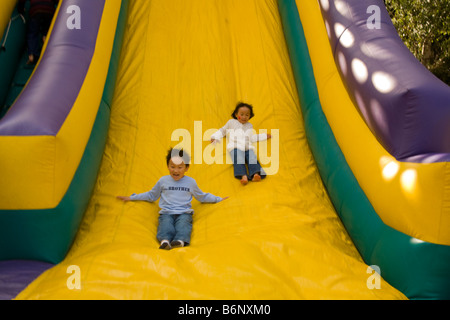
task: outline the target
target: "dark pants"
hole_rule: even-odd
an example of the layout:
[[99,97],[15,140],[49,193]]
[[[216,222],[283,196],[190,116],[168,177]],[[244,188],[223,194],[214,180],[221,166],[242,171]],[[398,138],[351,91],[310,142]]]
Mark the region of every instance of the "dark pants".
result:
[[192,214],[188,213],[183,214],[159,214],[159,223],[157,231],[157,239],[160,243],[163,240],[167,240],[170,242],[174,240],[182,240],[186,245],[190,243],[191,234],[192,230]]
[[42,36],[46,36],[50,27],[52,21],[53,15],[44,13],[37,13],[31,17],[28,23],[27,40],[28,54],[32,54],[36,57],[40,57],[41,46],[41,42]]
[[[234,175],[237,179],[241,179],[245,175],[251,180],[256,172],[260,175],[262,179],[266,177],[265,173],[262,168],[256,157],[255,153],[251,150],[244,151],[237,149],[233,149],[230,153],[231,157],[233,161]],[[246,171],[248,166],[248,172]]]

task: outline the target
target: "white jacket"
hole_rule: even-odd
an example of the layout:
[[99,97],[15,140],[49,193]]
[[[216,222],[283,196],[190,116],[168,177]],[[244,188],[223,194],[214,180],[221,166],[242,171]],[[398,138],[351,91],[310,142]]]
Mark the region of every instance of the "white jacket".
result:
[[226,124],[211,136],[212,139],[219,141],[225,136],[227,136],[227,145],[226,147],[228,152],[236,148],[243,151],[255,149],[253,145],[256,141],[262,141],[267,140],[267,134],[256,134],[252,124],[248,122],[242,125],[237,119],[230,119]]

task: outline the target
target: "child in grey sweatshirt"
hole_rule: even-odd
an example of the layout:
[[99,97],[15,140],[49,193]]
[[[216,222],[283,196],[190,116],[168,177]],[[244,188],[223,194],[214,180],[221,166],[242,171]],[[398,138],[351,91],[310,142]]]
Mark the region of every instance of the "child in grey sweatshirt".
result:
[[192,218],[193,210],[191,205],[192,197],[203,203],[216,203],[229,198],[227,197],[223,198],[201,191],[194,179],[184,174],[189,169],[190,156],[182,150],[176,149],[170,149],[166,158],[169,174],[160,178],[154,187],[148,192],[137,194],[134,193],[130,196],[117,196],[118,199],[125,201],[144,201],[153,202],[161,198],[159,204],[160,210],[157,238],[160,243],[160,249],[164,249],[168,250],[172,248],[185,246],[189,244],[192,230]]

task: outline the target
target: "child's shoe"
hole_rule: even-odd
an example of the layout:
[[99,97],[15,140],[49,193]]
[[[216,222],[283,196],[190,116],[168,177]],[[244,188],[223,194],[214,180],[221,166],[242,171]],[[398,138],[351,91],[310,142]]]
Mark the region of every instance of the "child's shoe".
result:
[[163,240],[162,242],[161,240],[161,244],[159,248],[159,249],[170,250],[172,248],[171,245],[168,240]]
[[184,242],[180,240],[175,240],[171,242],[170,245],[173,248],[183,247],[184,246]]

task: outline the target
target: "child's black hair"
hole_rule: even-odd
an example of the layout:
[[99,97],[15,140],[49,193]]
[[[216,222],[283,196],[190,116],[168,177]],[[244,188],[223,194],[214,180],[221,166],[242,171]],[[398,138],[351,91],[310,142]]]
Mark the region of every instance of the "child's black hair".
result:
[[232,114],[231,113],[232,118],[237,119],[236,114],[241,107],[247,107],[250,111],[250,120],[253,116],[254,118],[253,106],[249,104],[242,102],[238,102]]
[[181,157],[186,166],[186,168],[188,168],[190,163],[190,158],[189,154],[182,149],[178,149],[170,148],[168,152],[166,157],[166,161],[167,165],[169,165],[169,161],[174,157]]

